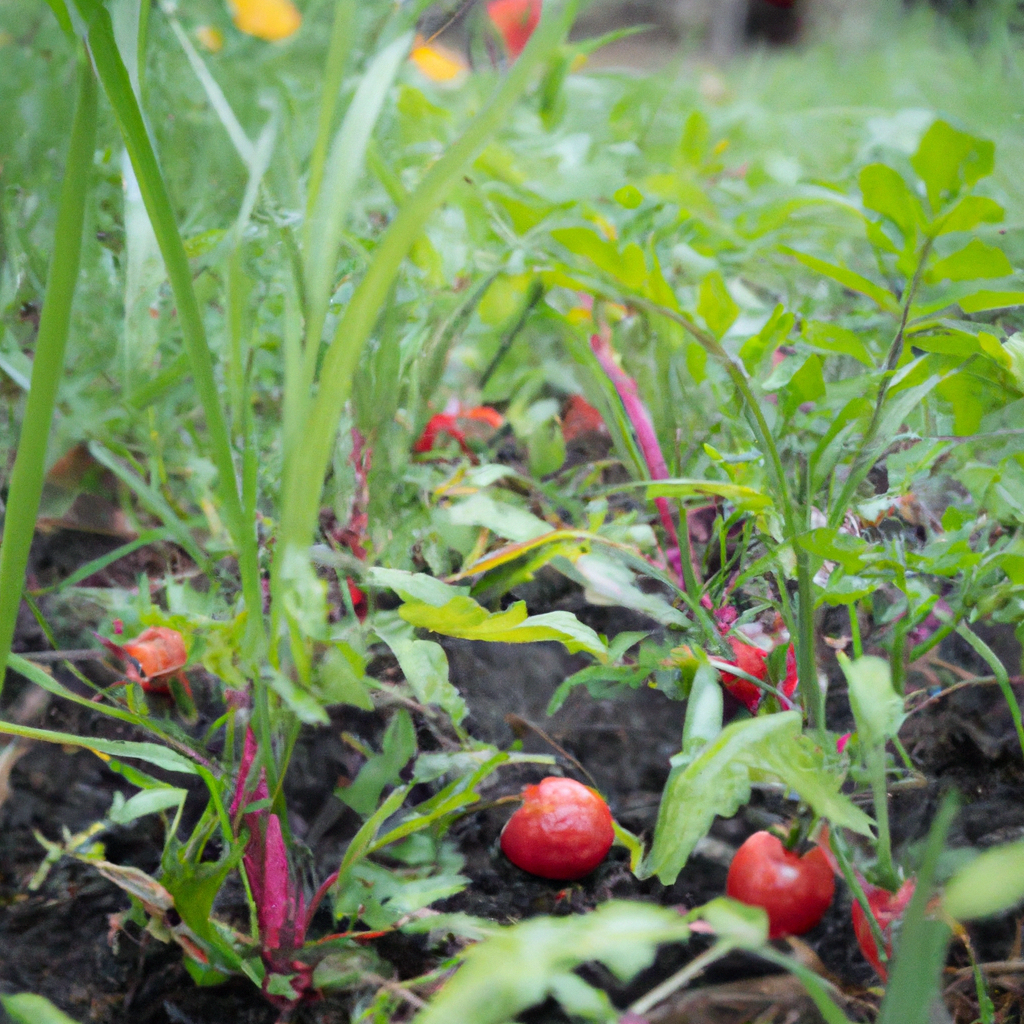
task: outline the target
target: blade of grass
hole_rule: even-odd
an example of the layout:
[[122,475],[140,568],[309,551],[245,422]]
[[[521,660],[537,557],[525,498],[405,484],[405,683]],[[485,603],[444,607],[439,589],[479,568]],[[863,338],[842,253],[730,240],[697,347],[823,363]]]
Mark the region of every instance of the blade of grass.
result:
[[[280,534],[276,559],[277,573],[290,551],[304,556],[316,528],[320,497],[343,408],[349,396],[358,359],[380,313],[381,308],[405,258],[430,215],[443,200],[469,160],[501,126],[532,79],[533,72],[556,47],[572,23],[579,0],[567,0],[561,5],[549,4],[529,44],[489,102],[472,121],[460,139],[430,168],[413,194],[400,210],[380,241],[366,275],[359,284],[337,328],[324,359],[318,391],[309,416],[308,443],[295,452],[286,469]],[[275,577],[275,590],[281,580]]]
[[954,793],[947,793],[930,829],[915,891],[905,916],[893,968],[876,1024],[930,1024],[932,1003],[939,998],[942,965],[950,933],[949,925],[940,920],[930,920],[927,916],[927,904],[931,898],[938,861],[944,847],[947,834],[957,810],[958,802]]
[[323,74],[323,87],[318,119],[317,135],[312,153],[307,191],[307,202],[306,215],[307,221],[312,217],[315,204],[320,194],[332,128],[355,27],[356,0],[336,0],[334,22]]
[[140,477],[122,464],[113,453],[97,442],[90,442],[88,451],[99,463],[107,468],[120,480],[131,489],[145,509],[162,521],[174,538],[204,572],[210,573],[214,570],[209,558],[198,544],[190,531],[163,496]]
[[63,368],[76,282],[79,271],[86,201],[93,163],[99,94],[91,65],[83,52],[79,56],[75,112],[58,209],[55,237],[36,345],[31,379],[8,496],[0,558],[0,689],[13,637],[43,483],[48,438]]
[[376,55],[364,74],[333,142],[322,177],[322,185],[316,198],[310,197],[314,214],[305,221],[305,277],[308,302],[306,336],[307,377],[311,384],[333,287],[333,277],[341,244],[341,236],[357,183],[363,169],[367,147],[388,93],[405,58],[412,40],[411,34],[407,33],[392,42]]
[[247,607],[251,609],[246,637],[246,653],[254,658],[263,639],[263,620],[258,611],[262,606],[255,524],[245,520],[225,416],[222,409],[200,308],[193,288],[191,269],[181,239],[174,212],[144,120],[115,40],[109,15],[99,0],[73,0],[84,25],[87,46],[125,142],[162,255],[176,303],[183,340],[191,364],[193,379],[205,416],[212,459],[218,471],[217,488],[227,526],[238,551],[242,585]]
[[962,623],[955,629],[988,664],[1006,700],[1016,731],[1024,755],[1024,724],[1020,707],[1012,688],[1006,668],[992,649],[964,623]]

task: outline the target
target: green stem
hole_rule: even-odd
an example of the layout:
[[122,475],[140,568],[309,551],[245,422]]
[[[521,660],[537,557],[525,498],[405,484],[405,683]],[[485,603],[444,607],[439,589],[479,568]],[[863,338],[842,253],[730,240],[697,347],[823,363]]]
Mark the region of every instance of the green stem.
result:
[[278,572],[289,551],[304,551],[312,539],[316,526],[320,498],[344,405],[348,400],[358,360],[405,258],[432,213],[445,198],[467,162],[507,120],[512,108],[529,85],[535,70],[554,49],[569,27],[577,6],[576,0],[568,0],[560,5],[546,5],[542,20],[526,48],[489,103],[473,120],[461,138],[429,169],[412,195],[400,209],[378,245],[368,271],[357,288],[337,328],[324,358],[318,390],[307,421],[311,428],[307,443],[295,452],[286,469],[280,536],[276,564]]
[[824,696],[818,683],[817,670],[814,653],[814,614],[812,579],[809,556],[795,543],[799,532],[794,504],[789,492],[780,454],[758,403],[743,370],[728,354],[715,337],[701,328],[690,317],[662,305],[630,294],[625,300],[631,305],[664,316],[682,326],[725,370],[744,401],[744,410],[750,427],[763,452],[767,457],[767,468],[775,502],[782,514],[786,539],[794,548],[798,586],[799,606],[797,610],[798,634],[798,673],[800,693],[812,728],[822,734],[825,727]]
[[885,753],[884,744],[870,746],[865,753],[865,760],[870,779],[878,833],[876,850],[879,879],[886,888],[895,891],[899,883],[892,857],[885,761]]
[[854,660],[863,656],[863,646],[859,623],[857,602],[848,605],[848,611]]
[[883,376],[872,417],[863,437],[849,474],[837,499],[830,509],[828,523],[829,527],[835,529],[841,524],[858,487],[873,466],[875,459],[874,442],[882,417],[884,404],[894,375],[903,353],[905,332],[911,306],[920,284],[924,269],[933,245],[933,238],[928,238],[922,248],[914,276],[903,297],[903,305],[900,323],[889,350],[883,370]]
[[76,104],[66,165],[60,194],[55,234],[34,358],[30,385],[10,484],[0,556],[0,689],[13,637],[44,478],[47,444],[64,363],[76,282],[79,274],[86,201],[93,163],[98,105],[98,91],[93,70],[83,51],[79,54]]

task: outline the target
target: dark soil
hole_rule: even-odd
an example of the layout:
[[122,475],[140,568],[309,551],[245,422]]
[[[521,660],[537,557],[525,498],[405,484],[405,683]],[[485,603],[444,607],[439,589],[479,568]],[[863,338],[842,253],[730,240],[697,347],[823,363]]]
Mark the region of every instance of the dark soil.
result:
[[[11,770],[9,797],[0,809],[0,992],[40,992],[83,1024],[272,1024],[277,1014],[248,982],[198,989],[185,972],[179,952],[130,926],[110,942],[110,916],[128,909],[126,896],[85,864],[64,859],[53,866],[37,890],[27,887],[46,855],[33,831],[52,841],[101,819],[123,781],[90,753],[36,743]],[[518,739],[524,750],[557,753],[544,734],[590,773],[624,827],[650,836],[670,756],[678,750],[684,707],[649,688],[600,702],[578,689],[553,719],[543,713],[553,689],[581,663],[555,644],[507,646],[444,640],[454,681],[469,702],[471,734],[504,746]],[[922,776],[920,786],[893,793],[892,819],[898,848],[912,858],[943,793],[955,788],[963,800],[950,845],[983,847],[1024,837],[1024,774],[1019,746],[1003,696],[996,686],[972,685],[929,700],[911,715],[900,736]],[[755,792],[753,801],[733,819],[718,820],[673,887],[638,880],[629,873],[624,851],[616,848],[594,875],[571,885],[541,881],[512,866],[498,851],[498,836],[510,809],[503,805],[462,817],[449,832],[464,856],[469,888],[435,907],[510,923],[531,915],[580,913],[610,898],[651,900],[688,909],[722,893],[730,854],[749,834],[789,815],[793,808],[771,792]],[[310,845],[319,878],[333,870],[360,820],[331,795],[340,778],[352,777],[360,762],[339,736],[344,729],[375,742],[389,712],[366,713],[338,707],[330,727],[304,731],[287,782],[293,833]],[[697,983],[700,991],[651,1015],[656,1022],[739,1022],[755,1018],[757,993],[769,993],[760,1008],[787,1005],[764,963],[743,954],[715,964]],[[857,950],[849,926],[849,895],[839,885],[835,904],[805,942],[851,998],[849,1014],[863,1013],[865,989],[877,981]],[[107,860],[152,871],[158,866],[162,826],[152,815],[102,836]],[[607,635],[644,625],[628,612],[586,606],[578,590],[558,584],[530,590],[531,613],[564,606]],[[706,948],[697,938],[690,945],[664,948],[651,968],[624,987],[599,968],[585,968],[587,979],[606,988],[617,1006],[625,1006]],[[39,577],[64,574],[106,549],[107,540],[78,534],[63,543],[51,537],[38,544],[34,569]],[[416,976],[436,964],[425,937],[395,934],[376,941],[377,953],[392,963],[398,980]],[[1009,915],[972,928],[971,935],[979,959],[997,962],[1019,954],[1019,922]],[[67,731],[129,737],[129,730],[78,707],[51,702],[38,724]],[[509,795],[552,771],[542,766],[507,767],[481,787],[488,799]],[[134,585],[137,572],[172,552],[147,552],[110,568],[97,585]],[[352,997],[338,997],[304,1007],[299,1022],[348,1022]],[[938,652],[944,660],[984,676],[986,670],[955,637]],[[93,646],[84,621],[65,617],[56,642],[67,647]],[[210,683],[198,671],[191,676],[205,727],[217,713]],[[17,713],[30,688],[12,675],[4,692],[3,717]],[[28,614],[17,639],[20,651],[44,649],[46,637]],[[829,721],[840,727],[849,711],[839,679],[832,674]],[[1010,635],[986,636],[1016,672],[1021,655]],[[240,892],[230,886],[216,911],[230,917],[245,913]],[[523,1015],[525,1024],[565,1021],[552,1003]],[[818,1018],[799,1000],[785,1019],[793,1024]],[[420,722],[420,743],[428,749],[438,743],[427,723]],[[558,754],[561,772],[582,778],[575,764]],[[1021,1019],[998,989],[1006,1021]],[[393,674],[394,664],[381,657],[376,671]],[[962,950],[954,947],[950,964],[966,964]],[[73,553],[54,569],[54,550]],[[330,917],[323,911],[315,923],[327,932]]]

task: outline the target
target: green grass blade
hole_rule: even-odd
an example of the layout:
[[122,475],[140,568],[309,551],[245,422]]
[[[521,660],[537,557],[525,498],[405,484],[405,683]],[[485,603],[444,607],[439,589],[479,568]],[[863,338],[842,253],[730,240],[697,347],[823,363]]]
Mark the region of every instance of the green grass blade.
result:
[[[87,25],[87,42],[96,70],[111,105],[136,174],[142,196],[160,247],[175,300],[184,344],[190,360],[194,384],[204,412],[213,462],[218,470],[217,488],[227,526],[238,549],[243,589],[247,606],[255,611],[262,607],[255,528],[253,522],[245,522],[226,421],[221,405],[200,308],[192,284],[192,275],[163,177],[131,83],[114,37],[110,18],[105,8],[94,0],[74,0]],[[258,613],[249,616],[251,650],[262,635],[262,618]]]
[[307,220],[312,216],[314,207],[320,193],[337,104],[355,28],[356,0],[336,0],[334,21],[323,76],[323,87],[319,112],[317,134],[312,154],[308,181],[306,214]]
[[363,168],[367,146],[389,91],[408,51],[413,36],[407,33],[379,51],[365,72],[331,148],[318,196],[311,198],[314,212],[305,225],[305,279],[309,307],[306,333],[307,362],[312,370],[315,364],[330,299],[342,233],[356,185]]
[[308,441],[286,467],[278,567],[290,551],[304,552],[314,533],[322,489],[343,408],[349,396],[359,358],[404,259],[429,218],[460,175],[464,166],[507,120],[515,103],[527,88],[537,67],[553,52],[571,24],[578,5],[576,0],[568,0],[560,5],[549,4],[530,42],[488,104],[472,121],[461,138],[430,168],[409,200],[402,206],[378,245],[368,271],[357,288],[339,324],[324,360],[318,391],[309,418]]
[[91,66],[83,53],[79,61],[76,108],[58,210],[54,247],[49,269],[29,391],[9,491],[0,556],[0,687],[11,646],[43,483],[48,438],[63,368],[73,300],[79,270],[86,200],[93,162],[99,93]]
[[194,561],[206,572],[212,571],[212,563],[195,540],[187,526],[177,515],[163,496],[143,479],[126,467],[107,449],[97,442],[91,442],[89,446],[90,454],[132,490],[144,508],[163,522],[166,528]]

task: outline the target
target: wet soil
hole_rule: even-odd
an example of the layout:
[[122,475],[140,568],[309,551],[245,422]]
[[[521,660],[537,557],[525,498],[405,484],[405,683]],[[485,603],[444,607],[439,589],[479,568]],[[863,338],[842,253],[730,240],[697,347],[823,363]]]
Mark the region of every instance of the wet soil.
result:
[[[10,768],[10,794],[0,809],[0,992],[32,991],[45,995],[82,1024],[271,1024],[278,1016],[247,981],[199,989],[185,972],[179,951],[130,926],[112,938],[110,916],[128,909],[124,895],[84,863],[60,859],[36,887],[30,885],[46,854],[35,833],[52,841],[85,828],[105,815],[115,792],[132,790],[90,752],[36,743]],[[614,700],[596,700],[578,688],[554,718],[544,715],[552,691],[582,663],[557,645],[507,646],[444,640],[454,682],[468,699],[470,734],[497,744],[556,755],[560,772],[597,783],[623,826],[649,837],[672,754],[678,750],[684,707],[651,688],[631,691]],[[952,847],[984,847],[1024,837],[1024,773],[1012,721],[998,686],[979,684],[921,698],[900,735],[921,776],[914,785],[893,791],[892,818],[897,849],[911,858],[946,790],[955,789],[964,802],[950,839]],[[771,790],[763,790],[734,819],[719,819],[673,886],[635,879],[618,847],[592,876],[569,885],[536,879],[513,867],[498,850],[498,835],[511,810],[500,805],[457,820],[449,834],[464,857],[468,888],[434,907],[510,923],[532,915],[581,913],[610,898],[651,900],[670,906],[692,908],[722,893],[730,854],[752,831],[783,820],[794,809]],[[344,730],[376,742],[391,711],[383,706],[374,712],[334,708],[330,727],[304,730],[286,780],[293,833],[308,844],[320,878],[333,870],[360,820],[331,795],[336,784],[358,771],[359,760],[340,736]],[[750,1006],[787,1007],[790,1024],[818,1019],[806,1002],[787,1002],[763,961],[739,953],[706,971],[693,995],[651,1014],[657,1024],[736,1023],[756,1017]],[[814,956],[850,997],[849,1014],[870,1019],[872,971],[857,951],[849,925],[850,900],[842,885],[833,906],[799,949],[805,958]],[[567,607],[605,634],[652,626],[629,612],[586,605],[578,589],[544,580],[526,595],[534,612]],[[586,979],[607,989],[616,1006],[624,1007],[705,949],[697,938],[688,945],[662,948],[654,965],[624,987],[600,968],[584,968]],[[163,825],[152,815],[101,836],[108,861],[157,870]],[[377,940],[376,952],[391,964],[399,982],[428,970],[452,947],[432,951],[425,937],[396,934]],[[132,739],[130,728],[53,700],[35,722],[54,729]],[[970,929],[976,953],[983,962],[1019,957],[1019,920],[1008,914]],[[480,791],[496,800],[553,771],[550,767],[519,764],[490,777]],[[347,1022],[354,1002],[351,994],[301,1008],[299,1022]],[[97,585],[134,585],[139,567],[169,554],[148,552],[115,564]],[[955,636],[937,652],[945,662],[983,677],[987,670]],[[217,715],[213,681],[191,674],[200,710],[200,732]],[[850,720],[845,692],[830,663],[829,719],[835,729]],[[80,622],[67,615],[55,640],[63,647],[89,646],[87,609]],[[5,718],[23,711],[30,686],[12,674],[0,710]],[[42,650],[47,638],[28,613],[17,638],[20,650]],[[73,540],[50,537],[37,546],[36,575],[46,575],[53,548],[69,551]],[[1021,657],[1011,633],[986,635],[1015,673]],[[553,1003],[523,1014],[523,1024],[551,1024],[567,1020]],[[57,576],[96,555],[96,542],[76,536],[76,556],[61,563]],[[216,912],[245,919],[241,892],[229,885]],[[436,726],[418,719],[421,748],[437,747]],[[999,991],[1006,1022],[1021,1019],[1004,991]],[[381,656],[374,671],[393,678],[397,666]],[[967,964],[962,949],[953,947],[950,964]],[[186,817],[198,811],[200,792],[186,804]],[[322,911],[315,926],[329,931],[330,917]],[[911,686],[931,685],[935,678],[913,676]],[[67,686],[81,685],[64,673]]]

